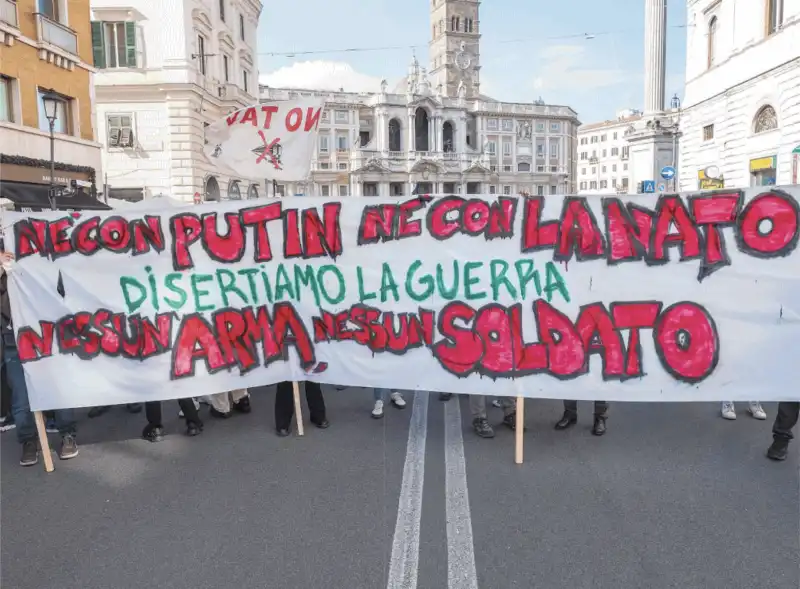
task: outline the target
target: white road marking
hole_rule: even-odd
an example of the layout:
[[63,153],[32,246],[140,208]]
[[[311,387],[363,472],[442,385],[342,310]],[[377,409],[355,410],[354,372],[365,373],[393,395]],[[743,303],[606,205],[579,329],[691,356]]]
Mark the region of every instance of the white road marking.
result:
[[428,406],[429,396],[427,392],[417,391],[414,397],[411,421],[396,523],[393,540],[387,587],[387,589],[417,589],[420,534],[420,527],[424,478]]
[[445,460],[446,524],[448,551],[448,589],[478,589],[474,551],[474,547],[468,491],[462,431],[461,411],[458,397],[454,397],[450,402],[444,404],[445,440]]

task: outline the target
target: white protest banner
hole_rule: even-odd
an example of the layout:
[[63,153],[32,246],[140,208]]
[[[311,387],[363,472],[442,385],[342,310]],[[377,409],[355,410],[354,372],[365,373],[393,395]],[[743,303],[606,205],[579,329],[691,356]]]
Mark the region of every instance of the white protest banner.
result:
[[[13,233],[17,262],[10,279],[12,314],[33,409],[101,405],[195,396],[287,380],[509,396],[637,401],[790,400],[799,399],[800,285],[798,187],[683,195],[591,197],[420,196],[406,199],[358,198],[293,198],[218,203],[166,210],[17,215]],[[58,271],[63,275],[63,297],[56,289]]]
[[305,179],[308,175],[318,135],[318,128],[324,104],[324,98],[302,98],[297,100],[264,103],[241,109],[210,125],[206,130],[207,143],[204,152],[213,161],[218,161],[244,177],[284,181],[295,181]]

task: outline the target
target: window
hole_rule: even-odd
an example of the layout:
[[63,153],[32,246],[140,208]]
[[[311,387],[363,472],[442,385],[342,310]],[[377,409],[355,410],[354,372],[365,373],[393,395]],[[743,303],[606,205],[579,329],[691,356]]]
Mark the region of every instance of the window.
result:
[[530,163],[524,162],[520,162],[518,165],[518,172],[529,172],[531,171],[531,167]]
[[132,115],[128,114],[108,114],[106,118],[107,124],[107,147],[133,147],[134,143],[134,139],[132,119]]
[[467,32],[473,32],[473,19],[469,18],[465,18],[465,26],[464,31]]
[[319,151],[325,153],[329,152],[329,137],[326,135],[319,135]]
[[543,165],[538,165],[537,168],[537,172],[539,173],[543,173],[545,169]]
[[579,186],[580,190],[586,190],[587,186],[587,182],[585,181],[582,182],[581,181]]
[[550,172],[553,173],[557,173],[558,170],[558,166],[550,166]]
[[594,144],[598,142],[598,137],[596,136],[592,136],[590,140],[590,143]]
[[494,155],[496,154],[496,142],[490,140],[487,144],[487,153]]
[[580,170],[581,175],[585,175],[586,173],[586,168],[581,168],[581,172]]
[[712,123],[711,125],[707,125],[703,127],[703,139],[704,141],[708,141],[714,138],[714,126]]
[[556,132],[560,132],[561,128],[561,124],[558,122],[551,122],[550,126],[550,130]]
[[587,152],[583,151],[585,152],[581,152],[580,157],[581,160],[586,160],[588,155]]
[[629,179],[627,178],[622,178],[622,187],[623,189],[627,189],[629,185]]
[[219,0],[219,16],[221,21],[225,23],[225,0]]
[[506,172],[512,172],[512,166],[510,165],[504,165],[503,167],[503,171]]
[[512,154],[512,146],[511,142],[503,142],[503,155],[506,156],[510,157]]
[[492,195],[497,193],[497,187],[492,185],[492,186],[489,187],[489,194],[493,194]]
[[8,77],[0,75],[0,121],[7,122],[14,122],[12,94],[12,80]]
[[615,147],[611,149],[611,156],[618,156],[619,154],[619,148]]
[[511,186],[509,185],[505,185],[507,186],[503,186],[503,195],[510,195],[511,193]]
[[767,132],[778,128],[777,116],[774,108],[769,105],[766,105],[759,110],[755,117],[753,129],[755,134]]
[[396,152],[400,152],[402,148],[401,139],[401,130],[399,121],[396,119],[389,120],[389,151]]
[[607,140],[607,136],[608,135],[605,134],[601,135],[600,140],[601,142],[605,142]]
[[346,151],[347,151],[347,136],[343,135],[339,135],[336,137],[337,141],[337,151],[341,152]]
[[539,157],[544,157],[545,146],[544,143],[537,143],[536,148],[538,158]]
[[326,170],[330,169],[330,163],[328,162],[321,162],[320,161],[319,166],[321,170]]
[[783,21],[783,16],[784,0],[766,0],[766,34],[768,35],[776,33],[782,27]]
[[363,185],[363,196],[378,196],[378,183],[366,183],[366,181]]
[[509,119],[503,119],[502,122],[502,130],[505,131],[513,131],[513,120]]
[[628,164],[626,163],[624,164],[623,165],[623,170],[626,171],[628,170]]
[[599,184],[599,188],[601,189],[605,189],[608,187],[608,183],[607,180],[601,180]]
[[607,169],[607,166],[603,165],[601,169],[601,171],[602,173],[606,173]]
[[44,15],[49,19],[56,22],[60,22],[59,5],[58,0],[38,0],[37,7],[38,12]]
[[230,82],[230,59],[228,55],[223,54],[223,70],[224,82]]
[[613,139],[616,140],[618,139],[618,132],[614,132],[613,135]]
[[498,119],[495,119],[491,118],[487,120],[487,129],[490,130],[498,130]]
[[335,110],[335,122],[340,123],[349,123],[348,111],[344,110]]
[[621,158],[623,159],[627,159],[629,156],[629,148],[628,146],[624,146],[623,148],[622,146]]
[[337,169],[340,170],[348,170],[348,164],[345,162],[340,162],[338,163],[337,164]]
[[249,93],[249,72],[246,70],[242,70],[242,77],[243,89],[244,91]]
[[538,185],[537,188],[537,195],[540,196],[544,196],[544,186],[540,185]]
[[558,159],[559,144],[557,140],[554,140],[550,142],[550,158],[553,159]]
[[132,22],[106,22],[92,21],[91,26],[91,37],[94,65],[100,69],[111,68],[137,68],[137,46],[136,39],[137,35],[136,24]]
[[554,195],[557,194],[557,185],[551,185],[550,188],[550,195]]
[[321,196],[325,197],[329,197],[330,195],[330,186],[326,185],[323,185],[319,188],[321,188]]
[[229,185],[228,190],[228,198],[231,200],[241,200],[241,195],[240,182],[237,180],[232,180]]
[[590,181],[590,189],[595,190],[597,189],[597,181]]
[[587,143],[587,139],[584,137],[585,138],[581,138],[580,143],[582,145],[586,145]]
[[[71,115],[72,99],[64,96],[59,96],[57,99],[56,117],[54,121],[53,130],[58,133],[71,134]],[[43,89],[38,89],[39,120],[39,129],[45,131],[49,132],[50,128],[50,123],[46,115],[42,98],[45,93]]]
[[617,170],[617,164],[612,164],[612,172],[616,172]]
[[206,75],[206,59],[205,46],[206,40],[202,35],[198,34],[197,37],[197,52],[195,56],[197,60],[198,64],[198,68],[201,74]]
[[718,21],[717,17],[713,16],[710,20],[708,26],[708,37],[707,41],[708,45],[707,50],[707,67],[710,68],[714,65],[716,56],[717,27]]
[[245,20],[244,15],[240,13],[239,15],[239,19],[240,39],[245,42]]
[[607,157],[607,151],[608,150],[604,149],[602,151],[602,156],[603,158]]
[[249,188],[248,193],[248,199],[257,199],[259,198],[258,187],[256,184],[252,184]]
[[338,188],[338,196],[340,197],[344,197],[348,196],[348,191],[349,187],[346,185],[339,185]]
[[596,173],[596,166],[592,166],[591,169],[591,173],[594,174]]
[[612,187],[615,188],[617,187],[617,180],[616,178],[612,178],[611,183]]

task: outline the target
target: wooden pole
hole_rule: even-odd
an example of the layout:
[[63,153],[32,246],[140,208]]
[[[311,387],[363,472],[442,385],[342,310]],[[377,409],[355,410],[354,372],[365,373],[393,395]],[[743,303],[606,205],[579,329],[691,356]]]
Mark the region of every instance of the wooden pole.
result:
[[515,436],[515,464],[523,464],[523,451],[524,447],[523,443],[524,425],[524,397],[518,396],[516,399],[516,413]]
[[298,436],[304,436],[304,432],[302,414],[302,409],[300,397],[299,383],[295,381],[292,383],[293,389],[293,395],[295,414],[297,425],[297,430]]
[[33,413],[39,440],[41,451],[46,472],[50,473],[54,471],[54,465],[45,426],[44,418],[41,411],[35,411]]

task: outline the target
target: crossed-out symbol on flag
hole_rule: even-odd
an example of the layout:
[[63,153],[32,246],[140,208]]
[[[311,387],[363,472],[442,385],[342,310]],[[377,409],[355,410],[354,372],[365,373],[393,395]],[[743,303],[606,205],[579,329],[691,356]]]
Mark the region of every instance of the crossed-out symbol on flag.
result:
[[275,169],[281,170],[282,169],[280,160],[277,154],[280,147],[280,138],[276,138],[268,143],[265,135],[262,130],[257,132],[263,143],[263,146],[260,146],[252,151],[258,155],[256,161],[257,165],[268,158]]

